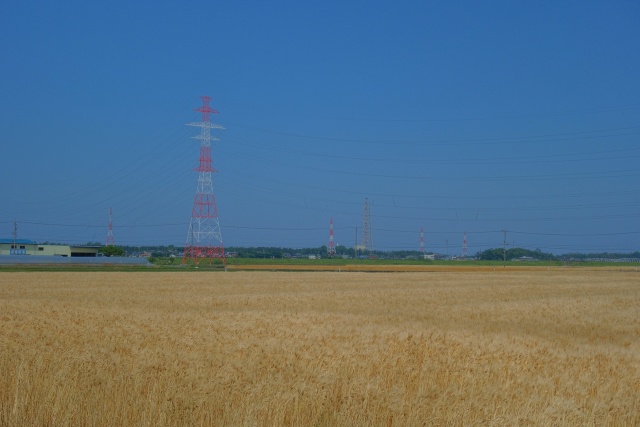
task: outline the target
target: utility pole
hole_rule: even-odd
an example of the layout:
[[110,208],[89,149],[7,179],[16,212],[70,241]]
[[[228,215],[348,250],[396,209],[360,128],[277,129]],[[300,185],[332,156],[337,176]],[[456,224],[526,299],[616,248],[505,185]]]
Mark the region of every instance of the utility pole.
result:
[[504,235],[503,244],[503,267],[506,267],[506,248],[507,230],[505,229],[503,230],[502,230]]
[[[13,253],[15,254],[19,253],[17,251],[17,221],[14,220],[14,227],[13,236],[14,240],[13,249]],[[12,252],[11,250],[10,253]]]
[[355,236],[354,253],[354,259],[357,259],[358,241],[358,228],[356,225],[355,230]]

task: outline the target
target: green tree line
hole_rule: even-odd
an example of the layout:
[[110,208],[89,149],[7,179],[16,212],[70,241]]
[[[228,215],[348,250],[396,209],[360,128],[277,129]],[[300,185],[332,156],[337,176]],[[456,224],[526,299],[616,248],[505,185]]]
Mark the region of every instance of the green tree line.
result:
[[[558,259],[554,254],[542,252],[541,249],[531,250],[520,248],[510,248],[506,250],[506,260],[516,259],[523,257],[529,257],[538,260],[553,261]],[[494,248],[479,252],[476,254],[476,258],[480,260],[489,260],[496,261],[505,259],[505,252],[503,248]]]

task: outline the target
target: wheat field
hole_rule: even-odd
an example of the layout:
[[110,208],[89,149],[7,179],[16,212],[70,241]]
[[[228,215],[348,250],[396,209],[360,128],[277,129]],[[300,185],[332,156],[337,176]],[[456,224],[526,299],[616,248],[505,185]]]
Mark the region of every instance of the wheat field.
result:
[[0,426],[366,426],[640,425],[640,274],[632,270],[548,270],[525,271],[377,273],[349,272],[74,272],[0,272]]

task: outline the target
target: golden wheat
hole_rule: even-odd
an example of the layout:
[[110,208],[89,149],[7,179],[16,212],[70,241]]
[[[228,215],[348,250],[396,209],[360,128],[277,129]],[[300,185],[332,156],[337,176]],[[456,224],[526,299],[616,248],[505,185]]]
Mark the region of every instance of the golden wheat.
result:
[[201,426],[461,425],[639,425],[640,417],[640,276],[635,271],[533,270],[523,272],[311,273],[240,272],[228,273],[0,273],[0,425],[5,426]]

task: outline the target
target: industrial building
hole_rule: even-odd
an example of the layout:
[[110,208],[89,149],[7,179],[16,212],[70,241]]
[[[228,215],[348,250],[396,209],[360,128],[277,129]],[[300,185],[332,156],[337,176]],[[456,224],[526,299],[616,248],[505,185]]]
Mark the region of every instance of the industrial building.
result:
[[59,245],[38,244],[34,241],[26,239],[0,239],[0,255],[23,255],[46,256],[77,257],[94,257],[98,256],[100,246],[81,246]]

